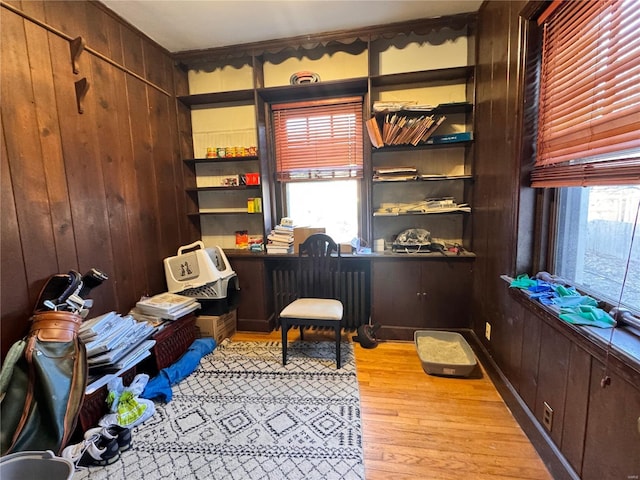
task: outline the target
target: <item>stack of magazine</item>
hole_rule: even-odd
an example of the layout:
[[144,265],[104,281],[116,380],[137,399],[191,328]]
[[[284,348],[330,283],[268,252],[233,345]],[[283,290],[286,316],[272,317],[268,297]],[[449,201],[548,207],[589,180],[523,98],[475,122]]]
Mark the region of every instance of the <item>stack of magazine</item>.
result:
[[411,166],[391,166],[387,167],[385,166],[375,167],[374,171],[373,182],[382,182],[403,181],[416,180],[418,177],[418,173],[416,168]]
[[150,355],[150,350],[155,345],[155,341],[150,339],[155,330],[150,324],[143,322],[138,322],[130,315],[122,316],[113,311],[109,313],[87,320],[82,324],[79,330],[79,337],[85,345],[89,372],[89,385],[87,390],[98,388],[105,377],[110,377],[128,369]]
[[195,298],[177,294],[166,292],[150,297],[144,297],[136,303],[136,310],[145,315],[153,316],[168,320],[176,320],[202,307]]

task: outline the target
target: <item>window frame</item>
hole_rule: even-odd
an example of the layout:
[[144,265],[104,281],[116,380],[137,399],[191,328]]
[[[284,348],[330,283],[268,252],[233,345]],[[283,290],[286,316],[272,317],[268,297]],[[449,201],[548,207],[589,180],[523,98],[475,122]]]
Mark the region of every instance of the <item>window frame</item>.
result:
[[[351,93],[346,95],[331,95],[319,97],[303,97],[295,96],[288,101],[266,101],[264,105],[266,133],[265,139],[269,150],[268,174],[272,184],[273,214],[273,223],[277,224],[280,218],[288,216],[286,193],[286,181],[278,179],[275,139],[275,128],[273,120],[272,108],[273,104],[308,102],[316,100],[332,100],[357,96],[362,97],[362,118],[368,118],[369,114],[368,105],[368,94]],[[370,209],[371,156],[370,148],[367,148],[368,143],[363,124],[362,145],[362,176],[358,178],[350,177],[331,179],[311,179],[307,181],[330,181],[355,180],[357,184],[358,196],[360,207],[358,211],[357,225],[358,237],[368,242],[370,235],[370,219],[368,213]]]
[[[538,19],[552,2],[535,0],[528,3],[520,13],[520,29],[524,55],[521,59],[523,72],[519,85],[519,103],[522,107],[522,112],[518,135],[520,159],[520,176],[521,182],[518,212],[519,223],[518,227],[516,255],[514,265],[515,273],[547,271],[554,273],[556,262],[555,241],[558,231],[558,207],[561,187],[533,188],[530,180],[537,154],[539,82],[542,69],[542,52],[543,30],[538,24]],[[616,306],[591,292],[578,290],[583,294],[591,296],[600,302],[602,308],[607,311]]]

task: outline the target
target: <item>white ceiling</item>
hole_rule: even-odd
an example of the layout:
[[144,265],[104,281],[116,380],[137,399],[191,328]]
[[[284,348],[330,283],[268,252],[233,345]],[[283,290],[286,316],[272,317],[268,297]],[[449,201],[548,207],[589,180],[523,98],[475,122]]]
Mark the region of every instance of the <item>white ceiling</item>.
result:
[[203,49],[285,38],[303,35],[339,31],[410,20],[477,11],[483,0],[207,0],[101,0],[103,4],[165,48],[171,52]]

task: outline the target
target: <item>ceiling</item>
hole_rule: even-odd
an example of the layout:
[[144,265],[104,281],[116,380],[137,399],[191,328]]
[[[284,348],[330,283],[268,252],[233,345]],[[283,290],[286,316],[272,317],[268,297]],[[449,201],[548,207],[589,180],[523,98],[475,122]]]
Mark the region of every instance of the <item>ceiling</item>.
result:
[[105,5],[156,42],[171,52],[205,49],[306,35],[354,29],[397,22],[477,11],[483,0],[208,0],[101,0]]

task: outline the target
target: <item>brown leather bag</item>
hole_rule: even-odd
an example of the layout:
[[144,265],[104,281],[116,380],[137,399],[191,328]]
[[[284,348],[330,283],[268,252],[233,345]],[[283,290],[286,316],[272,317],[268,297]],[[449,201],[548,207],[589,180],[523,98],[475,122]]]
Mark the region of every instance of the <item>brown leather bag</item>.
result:
[[0,454],[31,450],[50,450],[59,455],[68,442],[74,430],[83,400],[87,381],[87,364],[85,347],[77,335],[83,319],[80,315],[67,311],[42,311],[32,315],[30,331],[24,340],[24,350],[13,367],[4,396],[1,401]]

